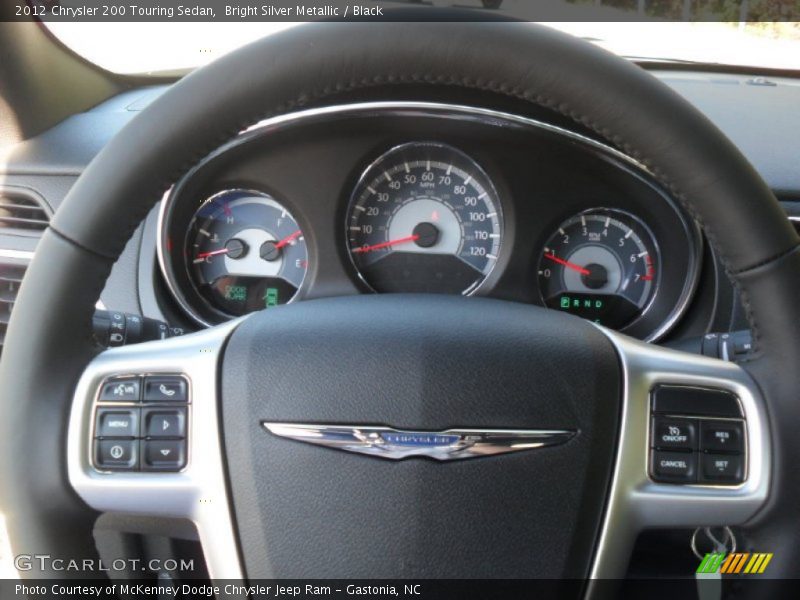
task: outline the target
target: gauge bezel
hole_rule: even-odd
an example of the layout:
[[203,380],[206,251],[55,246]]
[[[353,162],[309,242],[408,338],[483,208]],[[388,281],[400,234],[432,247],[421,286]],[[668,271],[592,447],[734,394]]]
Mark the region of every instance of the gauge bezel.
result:
[[[545,241],[540,250],[537,266],[542,266],[547,242],[555,237],[559,229],[564,227],[567,222],[578,219],[583,216],[596,215],[612,216],[619,215],[630,220],[648,236],[653,246],[653,250],[657,254],[658,264],[656,279],[653,283],[649,296],[637,316],[617,331],[624,332],[645,318],[653,306],[660,290],[662,279],[662,270],[661,266],[663,258],[658,239],[650,227],[639,217],[628,210],[601,206],[585,209],[577,213],[573,213],[562,220],[549,236],[545,237]],[[537,277],[539,292],[539,298],[542,305],[546,307],[546,300],[541,283],[541,276],[537,272]],[[619,222],[625,223],[624,219]]]
[[[490,290],[501,270],[500,265],[506,262],[506,248],[511,245],[506,240],[507,233],[504,204],[494,180],[477,160],[467,153],[451,144],[430,140],[410,140],[392,146],[385,150],[363,168],[349,195],[344,215],[343,229],[345,250],[352,272],[360,284],[371,293],[388,293],[375,289],[363,274],[354,257],[349,241],[349,229],[351,217],[364,189],[376,178],[370,176],[372,172],[392,156],[425,148],[436,148],[458,156],[481,176],[482,183],[491,197],[496,212],[500,239],[498,245],[497,256],[488,272],[486,273],[468,288],[460,293],[463,297],[483,294]],[[393,162],[388,166],[394,166]]]
[[[657,299],[660,309],[651,311],[653,322],[630,334],[648,341],[657,340],[673,329],[689,308],[699,284],[704,251],[703,237],[699,226],[644,163],[603,141],[586,134],[551,123],[505,110],[448,102],[392,100],[353,102],[302,109],[266,118],[247,126],[211,151],[177,178],[173,188],[165,194],[154,231],[158,239],[153,249],[165,283],[173,298],[180,306],[181,300],[168,275],[169,256],[165,260],[163,227],[164,203],[183,189],[192,193],[215,178],[224,187],[253,187],[264,190],[290,207],[304,232],[309,252],[309,270],[295,300],[321,295],[358,293],[369,289],[352,271],[345,240],[341,240],[340,218],[347,206],[349,193],[359,173],[353,171],[334,182],[343,186],[336,194],[336,216],[332,224],[314,223],[321,213],[293,203],[292,194],[270,180],[239,172],[220,178],[217,173],[253,144],[271,144],[270,138],[282,139],[296,131],[326,130],[332,124],[375,120],[393,124],[388,130],[352,140],[351,147],[370,139],[376,154],[389,145],[407,139],[429,139],[426,133],[410,135],[396,125],[403,119],[439,120],[444,125],[442,140],[459,147],[458,128],[482,127],[533,136],[551,137],[558,148],[574,147],[577,151],[610,164],[611,181],[628,179],[652,190],[659,208],[655,213],[668,214],[680,228],[680,242],[686,250],[682,262],[681,283],[665,304]],[[508,300],[539,303],[535,271],[520,287],[508,279],[511,275],[523,277],[523,262],[535,269],[541,231],[528,241],[516,235],[518,212],[525,213],[517,179],[509,179],[504,166],[496,163],[493,155],[470,142],[468,156],[475,156],[502,195],[504,218],[504,244],[496,265],[479,290],[481,294],[497,292]],[[162,304],[159,294],[151,293],[145,286],[142,300],[150,314],[166,315],[167,305]],[[332,279],[319,279],[322,263],[335,272],[337,286],[331,287]],[[598,197],[595,205],[616,206],[616,202]],[[206,327],[212,323],[191,316],[192,320]],[[548,215],[547,221],[555,225],[568,215],[558,219]],[[319,244],[324,244],[329,257],[320,256]],[[365,147],[361,156],[370,156],[370,147]],[[355,170],[359,162],[356,157],[349,168]],[[654,216],[649,208],[641,216]],[[339,268],[347,280],[339,279]],[[139,276],[149,277],[145,269]],[[321,281],[324,289],[316,290]],[[523,259],[518,253],[524,247]],[[330,232],[319,227],[330,227]]]
[[[173,257],[167,245],[169,238],[169,229],[173,224],[174,206],[182,191],[181,186],[176,186],[168,191],[162,200],[158,226],[158,260],[168,286],[179,306],[187,316],[203,327],[210,327],[239,317],[218,309],[200,293],[193,281],[190,264],[185,258],[181,259],[182,267],[180,275],[186,279],[182,284],[175,269],[174,259],[166,260],[167,256]],[[180,240],[181,251],[186,247],[190,224],[200,209],[208,203],[226,194],[241,193],[257,197],[267,198],[285,210],[298,225],[306,239],[306,233],[291,210],[271,192],[240,186],[223,188],[209,195],[201,195],[201,199],[195,206],[189,219],[182,227],[182,236]],[[290,304],[299,298],[308,278],[308,267],[301,282],[292,298],[284,304]],[[184,290],[185,285],[192,291],[191,296],[198,302],[191,302]],[[198,303],[203,305],[204,312],[198,311]],[[213,315],[217,320],[210,320],[207,315]],[[310,263],[309,251],[307,246],[307,257]]]

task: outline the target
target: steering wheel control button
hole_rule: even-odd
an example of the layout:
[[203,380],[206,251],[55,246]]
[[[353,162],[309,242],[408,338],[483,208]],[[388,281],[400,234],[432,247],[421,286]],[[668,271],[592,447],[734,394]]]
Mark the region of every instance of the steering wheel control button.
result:
[[654,450],[652,453],[652,459],[651,472],[653,479],[660,482],[679,483],[695,483],[697,478],[697,453]]
[[108,470],[135,470],[138,465],[138,446],[139,442],[136,440],[95,440],[95,456],[96,466],[101,469]]
[[149,438],[184,438],[186,434],[186,409],[182,408],[176,409],[144,409],[143,421],[144,425],[143,436]]
[[697,421],[692,419],[686,419],[666,418],[657,416],[653,420],[652,432],[653,432],[652,446],[656,448],[684,450],[692,451],[697,449]]
[[743,457],[740,455],[718,454],[709,454],[701,454],[701,478],[703,482],[735,484],[743,482]]
[[138,437],[139,429],[139,409],[111,409],[99,408],[97,411],[95,436],[103,438],[134,438]]
[[188,391],[186,381],[182,377],[176,376],[160,376],[158,377],[148,377],[145,379],[144,392],[144,402],[188,402]]
[[103,402],[139,402],[141,395],[141,387],[140,380],[137,376],[136,378],[117,378],[104,382],[98,399]]
[[142,470],[149,471],[179,471],[184,467],[186,460],[186,444],[185,440],[148,440],[143,442],[142,461]]
[[736,395],[726,390],[676,385],[660,385],[652,391],[652,410],[656,413],[666,413],[673,414],[739,418],[743,417],[741,406]]
[[701,447],[703,451],[720,452],[741,453],[744,451],[743,434],[743,423],[736,421],[718,421],[704,420],[701,425]]

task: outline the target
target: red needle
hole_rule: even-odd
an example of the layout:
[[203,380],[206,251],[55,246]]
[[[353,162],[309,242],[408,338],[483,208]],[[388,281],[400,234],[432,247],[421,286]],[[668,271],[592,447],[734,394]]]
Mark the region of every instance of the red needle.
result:
[[197,254],[196,259],[202,259],[208,257],[222,254],[226,254],[229,250],[226,248],[216,250]]
[[274,247],[277,249],[279,249],[289,244],[295,239],[301,235],[301,231],[298,230],[276,243]]
[[353,253],[363,253],[400,244],[418,240],[420,236],[415,234],[409,236],[372,245],[359,247],[352,250]]
[[578,272],[583,275],[589,275],[590,271],[576,264],[563,259],[557,257],[553,254],[545,254],[544,256],[549,259],[557,263],[565,266]]

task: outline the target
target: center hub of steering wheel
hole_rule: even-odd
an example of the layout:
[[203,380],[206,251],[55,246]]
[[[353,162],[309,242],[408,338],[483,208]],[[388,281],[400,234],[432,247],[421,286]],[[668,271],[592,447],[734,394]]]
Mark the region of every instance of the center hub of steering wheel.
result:
[[396,295],[318,300],[256,314],[242,323],[230,339],[222,366],[222,414],[233,501],[248,577],[586,577],[605,500],[615,445],[620,398],[620,377],[616,353],[603,333],[582,320],[542,309],[487,299]]

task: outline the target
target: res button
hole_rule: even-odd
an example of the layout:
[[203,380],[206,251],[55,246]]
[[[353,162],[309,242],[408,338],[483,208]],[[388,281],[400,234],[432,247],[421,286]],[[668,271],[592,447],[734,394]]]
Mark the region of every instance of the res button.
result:
[[704,451],[740,453],[744,451],[743,434],[743,423],[740,421],[704,421],[701,426],[701,446]]

